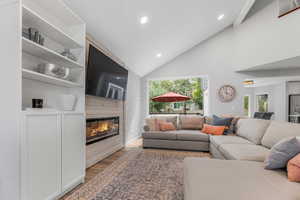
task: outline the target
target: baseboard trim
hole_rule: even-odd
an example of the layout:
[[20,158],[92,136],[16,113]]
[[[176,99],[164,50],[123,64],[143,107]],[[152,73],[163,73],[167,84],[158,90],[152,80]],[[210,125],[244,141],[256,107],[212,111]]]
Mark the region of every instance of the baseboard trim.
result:
[[62,189],[62,193],[58,196],[58,200],[59,199],[65,195],[69,192],[73,190],[75,188],[82,183],[84,183],[85,178],[85,174],[84,176],[81,176],[73,181],[73,182]]

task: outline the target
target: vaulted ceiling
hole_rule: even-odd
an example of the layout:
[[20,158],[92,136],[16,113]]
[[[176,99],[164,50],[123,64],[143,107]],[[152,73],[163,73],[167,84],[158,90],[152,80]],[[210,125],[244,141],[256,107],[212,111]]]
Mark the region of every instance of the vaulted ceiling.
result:
[[[87,32],[119,58],[125,63],[127,67],[139,75],[143,76],[173,59],[179,55],[227,27],[232,24],[241,11],[247,0],[219,0],[215,1],[211,0],[88,0],[84,1],[80,0],[65,0],[68,5],[77,13],[80,15],[87,24]],[[141,19],[144,19],[145,24],[141,24]]]

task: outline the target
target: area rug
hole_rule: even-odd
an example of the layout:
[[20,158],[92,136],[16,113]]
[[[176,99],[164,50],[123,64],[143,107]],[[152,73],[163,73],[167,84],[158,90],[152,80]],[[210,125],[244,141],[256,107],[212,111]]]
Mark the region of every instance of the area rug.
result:
[[64,200],[183,200],[183,159],[188,156],[209,157],[209,154],[205,153],[197,153],[165,151],[139,150],[134,150],[127,153],[108,167],[102,172]]

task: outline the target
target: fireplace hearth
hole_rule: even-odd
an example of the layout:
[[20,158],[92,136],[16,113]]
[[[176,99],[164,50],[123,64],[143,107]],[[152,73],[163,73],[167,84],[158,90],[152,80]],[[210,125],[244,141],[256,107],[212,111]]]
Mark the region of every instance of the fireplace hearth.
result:
[[86,144],[89,145],[114,136],[119,135],[119,117],[113,117],[109,118],[103,118],[91,119],[87,119],[86,124]]

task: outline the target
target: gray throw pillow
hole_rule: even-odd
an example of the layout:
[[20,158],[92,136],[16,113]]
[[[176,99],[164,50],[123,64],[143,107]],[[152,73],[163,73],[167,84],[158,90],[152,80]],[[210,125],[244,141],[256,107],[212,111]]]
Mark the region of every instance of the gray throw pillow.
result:
[[300,153],[300,140],[295,137],[292,138],[284,139],[280,141],[272,147],[269,156],[266,158],[265,163],[265,169],[270,169],[270,170],[274,169],[278,169],[285,168],[286,167],[289,160],[290,160],[298,154]]
[[[231,125],[233,118],[222,118],[215,115],[213,115],[212,125],[215,126],[225,126],[229,128],[231,127]],[[225,130],[224,135],[227,135],[233,133],[232,130],[228,129],[229,130]]]
[[213,120],[212,125],[217,126],[225,126],[230,127],[231,125],[231,121],[232,123],[233,118],[222,118],[215,115],[213,115]]

